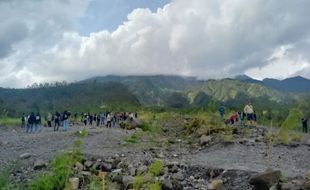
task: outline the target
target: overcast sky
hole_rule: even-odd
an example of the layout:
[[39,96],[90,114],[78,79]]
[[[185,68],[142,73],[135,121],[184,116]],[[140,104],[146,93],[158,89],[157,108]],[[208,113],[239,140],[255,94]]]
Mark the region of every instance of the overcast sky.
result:
[[56,81],[66,80],[71,81],[79,80],[94,76],[101,76],[109,74],[124,75],[173,74],[192,76],[196,76],[201,79],[230,77],[241,74],[246,74],[257,79],[267,78],[265,77],[282,79],[288,77],[299,75],[310,78],[310,0],[304,0],[170,0],[0,0],[0,87],[24,87],[35,82]]

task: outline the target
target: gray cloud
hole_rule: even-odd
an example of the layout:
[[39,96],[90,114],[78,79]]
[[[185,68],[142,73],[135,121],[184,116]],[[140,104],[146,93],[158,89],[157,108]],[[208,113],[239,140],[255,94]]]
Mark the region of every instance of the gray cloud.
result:
[[[310,78],[310,73],[302,70],[309,68],[310,53],[310,22],[308,10],[310,6],[310,1],[304,0],[278,0],[272,1],[254,0],[250,1],[246,0],[175,0],[155,12],[145,9],[137,9],[128,15],[128,20],[121,25],[113,32],[103,31],[92,33],[87,37],[82,36],[75,32],[75,23],[78,17],[82,17],[87,5],[84,1],[52,1],[42,1],[38,4],[23,4],[15,14],[26,15],[24,20],[27,25],[29,32],[26,39],[14,46],[15,53],[8,55],[0,64],[7,65],[12,63],[20,67],[6,67],[2,69],[19,74],[17,80],[26,80],[19,83],[22,85],[36,81],[55,80],[76,80],[94,75],[117,74],[125,75],[132,74],[178,74],[198,76],[200,78],[220,78],[245,73],[257,78],[270,77],[285,77],[300,74]],[[7,84],[5,76],[0,79],[0,84]],[[28,14],[29,9],[34,9],[31,14]],[[291,47],[283,52],[283,47]],[[32,76],[24,79],[23,76]]]

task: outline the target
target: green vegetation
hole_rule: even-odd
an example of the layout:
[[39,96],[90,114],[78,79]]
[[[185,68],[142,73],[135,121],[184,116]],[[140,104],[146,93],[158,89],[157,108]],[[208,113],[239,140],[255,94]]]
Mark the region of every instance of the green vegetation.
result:
[[21,119],[17,118],[3,117],[1,118],[0,119],[0,126],[20,126],[21,124]]
[[133,189],[136,190],[138,190],[144,187],[149,190],[159,190],[161,189],[161,185],[157,178],[155,178],[161,174],[163,169],[163,165],[162,161],[158,160],[155,160],[149,167],[148,172],[141,175],[138,175],[134,177],[133,185]]
[[308,170],[308,171],[305,178],[305,187],[308,189],[310,189],[310,170]]
[[68,180],[69,178],[73,173],[73,167],[76,162],[80,162],[82,158],[81,147],[83,142],[82,139],[83,138],[87,135],[87,131],[81,131],[78,139],[74,142],[74,146],[73,147],[72,152],[68,153],[59,154],[52,160],[49,172],[46,173],[40,176],[39,176],[31,182],[30,183],[28,189],[31,190],[60,190],[64,189],[67,185]]
[[301,128],[301,118],[303,117],[303,113],[298,109],[296,108],[289,110],[289,114],[283,123],[281,127],[281,128],[285,129],[289,129],[292,130],[292,129],[296,130],[300,130]]
[[1,171],[0,172],[0,189],[3,190],[9,190],[18,189],[16,186],[15,188],[13,184],[11,184],[10,179],[10,175],[12,172],[14,168],[15,164],[16,163],[12,163],[10,164],[5,168]]

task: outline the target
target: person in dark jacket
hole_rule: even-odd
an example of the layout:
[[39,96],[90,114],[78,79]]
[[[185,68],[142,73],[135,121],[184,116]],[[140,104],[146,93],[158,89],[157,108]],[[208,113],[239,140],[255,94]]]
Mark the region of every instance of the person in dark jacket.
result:
[[54,118],[55,119],[54,130],[54,131],[58,131],[59,130],[60,120],[60,115],[56,110]]
[[40,132],[41,130],[41,117],[39,113],[37,113],[35,117],[35,132]]
[[34,126],[36,118],[35,119],[35,114],[32,112],[29,116],[27,122],[27,128],[26,132],[28,133],[32,133],[33,131]]
[[303,133],[307,133],[308,131],[308,123],[307,125],[308,119],[304,118],[302,118],[302,129]]

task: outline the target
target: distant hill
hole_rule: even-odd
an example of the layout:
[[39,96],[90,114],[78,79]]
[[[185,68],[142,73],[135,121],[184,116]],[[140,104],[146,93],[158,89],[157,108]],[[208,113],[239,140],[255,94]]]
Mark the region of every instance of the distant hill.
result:
[[106,83],[94,83],[88,84],[84,83],[75,83],[62,86],[56,86],[39,88],[29,89],[10,89],[0,88],[0,114],[3,115],[7,114],[12,115],[19,115],[24,112],[27,113],[34,111],[46,112],[48,111],[53,112],[57,110],[60,111],[67,109],[74,111],[84,112],[97,110],[98,111],[108,109],[109,106],[118,105],[135,106],[139,106],[140,104],[136,96],[132,94],[126,86],[118,82],[108,82]]
[[261,84],[272,89],[284,92],[302,93],[309,92],[310,92],[310,80],[302,77],[300,76],[289,78],[283,80],[279,80],[275,79],[267,78],[262,81],[258,80],[256,80],[246,75],[239,75],[235,77],[234,78],[234,79],[242,82],[251,83]]
[[181,93],[186,92],[188,89],[196,87],[200,85],[201,81],[196,80],[196,78],[192,77],[187,77],[168,75],[141,76],[124,76],[124,77],[109,75],[111,76],[96,77],[82,81],[80,82],[82,83],[99,82],[103,82],[116,81],[121,83],[128,87],[128,88],[133,94],[137,96],[141,104],[145,105],[162,106],[166,105],[167,101],[170,97],[171,94],[176,92]]
[[305,92],[310,92],[310,80],[299,76],[295,77],[289,78],[283,80],[269,79],[265,79],[262,81],[265,86],[281,91],[288,92],[300,92],[298,93]]

